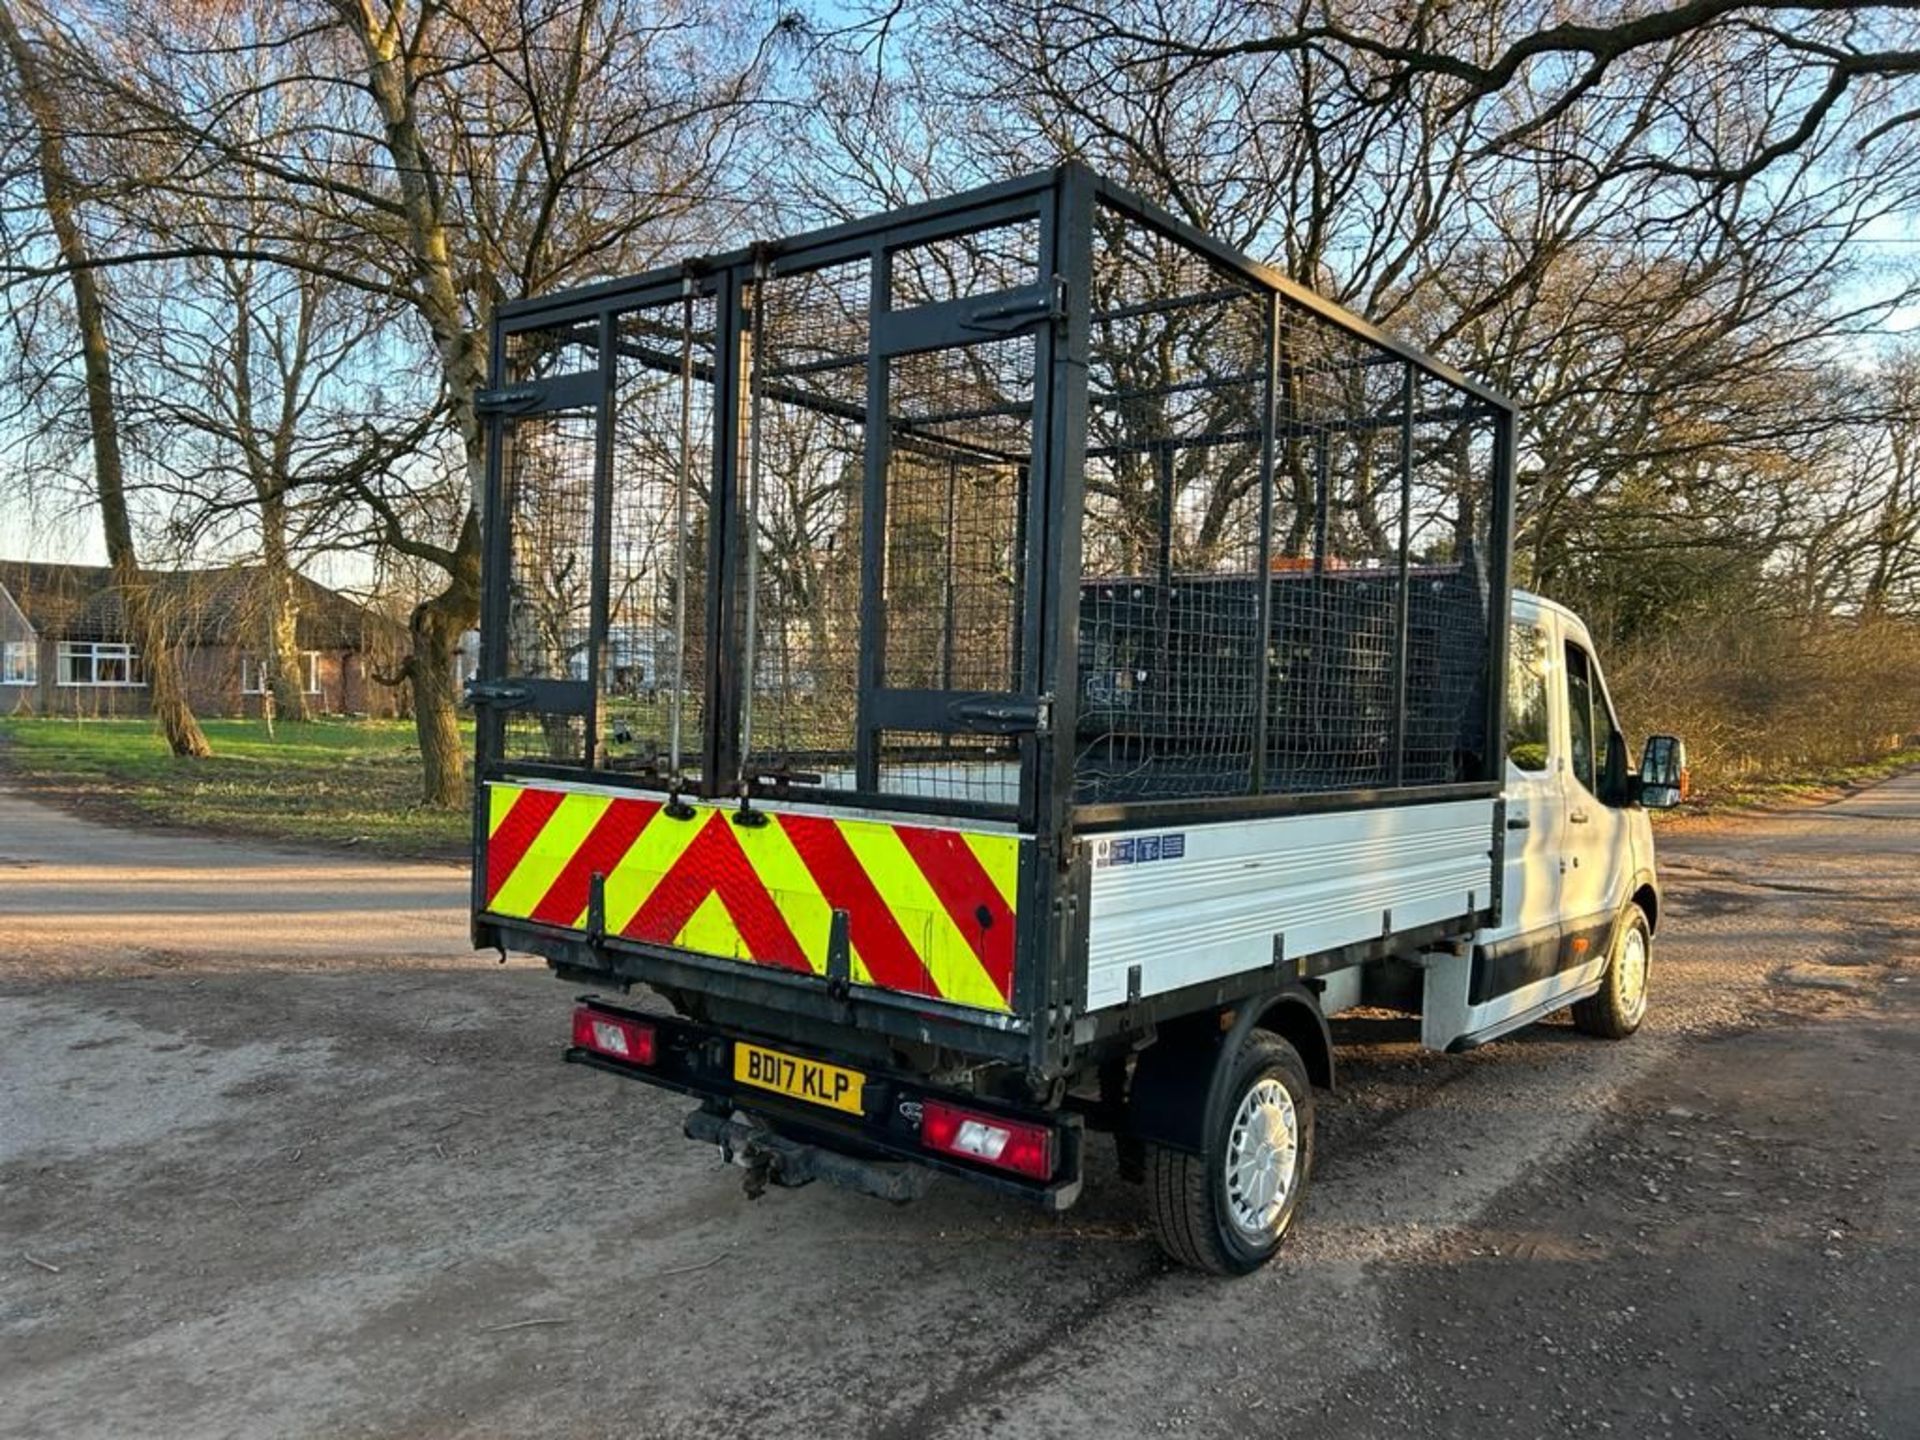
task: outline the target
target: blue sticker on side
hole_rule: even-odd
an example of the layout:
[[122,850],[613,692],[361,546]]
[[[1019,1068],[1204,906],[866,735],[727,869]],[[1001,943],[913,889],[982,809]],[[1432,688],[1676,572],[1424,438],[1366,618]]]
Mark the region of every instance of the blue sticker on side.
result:
[[1184,833],[1171,833],[1155,836],[1141,836],[1099,841],[1095,848],[1094,861],[1096,868],[1178,859],[1184,857],[1186,837]]

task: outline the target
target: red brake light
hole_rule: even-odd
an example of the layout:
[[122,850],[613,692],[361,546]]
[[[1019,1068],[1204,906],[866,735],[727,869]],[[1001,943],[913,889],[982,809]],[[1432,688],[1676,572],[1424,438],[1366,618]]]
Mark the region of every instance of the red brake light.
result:
[[965,1160],[1009,1170],[1041,1180],[1051,1179],[1054,1168],[1054,1132],[1050,1127],[969,1110],[931,1099],[923,1101],[921,1139],[926,1148]]
[[582,1006],[573,1013],[572,1042],[576,1047],[625,1062],[646,1065],[654,1064],[656,1033],[654,1027],[643,1022]]

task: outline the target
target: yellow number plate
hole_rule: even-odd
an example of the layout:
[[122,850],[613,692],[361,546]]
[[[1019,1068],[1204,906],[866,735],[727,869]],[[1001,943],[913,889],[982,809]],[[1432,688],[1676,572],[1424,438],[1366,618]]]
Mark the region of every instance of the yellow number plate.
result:
[[851,1114],[861,1115],[864,1075],[851,1070],[737,1041],[734,1047],[734,1077],[736,1081]]

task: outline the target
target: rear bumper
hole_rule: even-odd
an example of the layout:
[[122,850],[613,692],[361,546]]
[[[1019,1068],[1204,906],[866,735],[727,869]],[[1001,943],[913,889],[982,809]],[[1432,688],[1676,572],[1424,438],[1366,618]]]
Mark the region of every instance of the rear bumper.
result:
[[[871,1064],[765,1037],[740,1035],[676,1018],[622,1008],[592,996],[580,1001],[592,1010],[643,1021],[657,1032],[654,1063],[642,1066],[573,1046],[564,1051],[565,1061],[693,1097],[703,1102],[685,1126],[689,1138],[722,1145],[751,1166],[760,1165],[771,1183],[804,1184],[816,1178],[895,1201],[916,1198],[932,1175],[949,1175],[1000,1193],[1017,1196],[1052,1212],[1064,1211],[1078,1199],[1082,1182],[1083,1127],[1079,1115],[1014,1108],[926,1085],[913,1077],[883,1072]],[[1055,1135],[1056,1172],[1044,1183],[925,1151],[920,1142],[921,1104],[927,1098],[943,1098],[965,1107],[1049,1127]],[[859,1116],[810,1104],[734,1080],[733,1051],[736,1039],[773,1044],[806,1057],[857,1069],[865,1078]],[[742,1112],[756,1123],[739,1122],[734,1112]]]

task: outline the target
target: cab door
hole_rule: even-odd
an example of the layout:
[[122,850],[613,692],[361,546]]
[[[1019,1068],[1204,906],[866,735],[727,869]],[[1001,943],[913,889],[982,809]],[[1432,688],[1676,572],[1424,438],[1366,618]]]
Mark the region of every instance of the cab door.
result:
[[1423,1044],[1439,1050],[1480,1041],[1533,1017],[1559,990],[1566,793],[1562,773],[1566,746],[1558,619],[1552,612],[1516,603],[1509,643],[1501,921],[1477,935],[1468,955],[1443,960],[1429,956],[1423,992]]
[[1631,857],[1630,815],[1626,803],[1625,745],[1598,666],[1586,637],[1569,628],[1563,642],[1564,703],[1568,738],[1565,774],[1565,822],[1562,846],[1561,902],[1563,937],[1561,968],[1572,986],[1590,981],[1604,966],[1612,930],[1625,891]]
[[[1559,643],[1558,627],[1551,614],[1518,612],[1510,630],[1502,924],[1485,935],[1486,945],[1510,952],[1542,950],[1561,917],[1561,853],[1566,808],[1558,761],[1564,751],[1553,739],[1559,731],[1555,656]],[[1530,976],[1538,965],[1525,962],[1516,967],[1514,979]],[[1478,1000],[1511,986],[1480,984]]]

